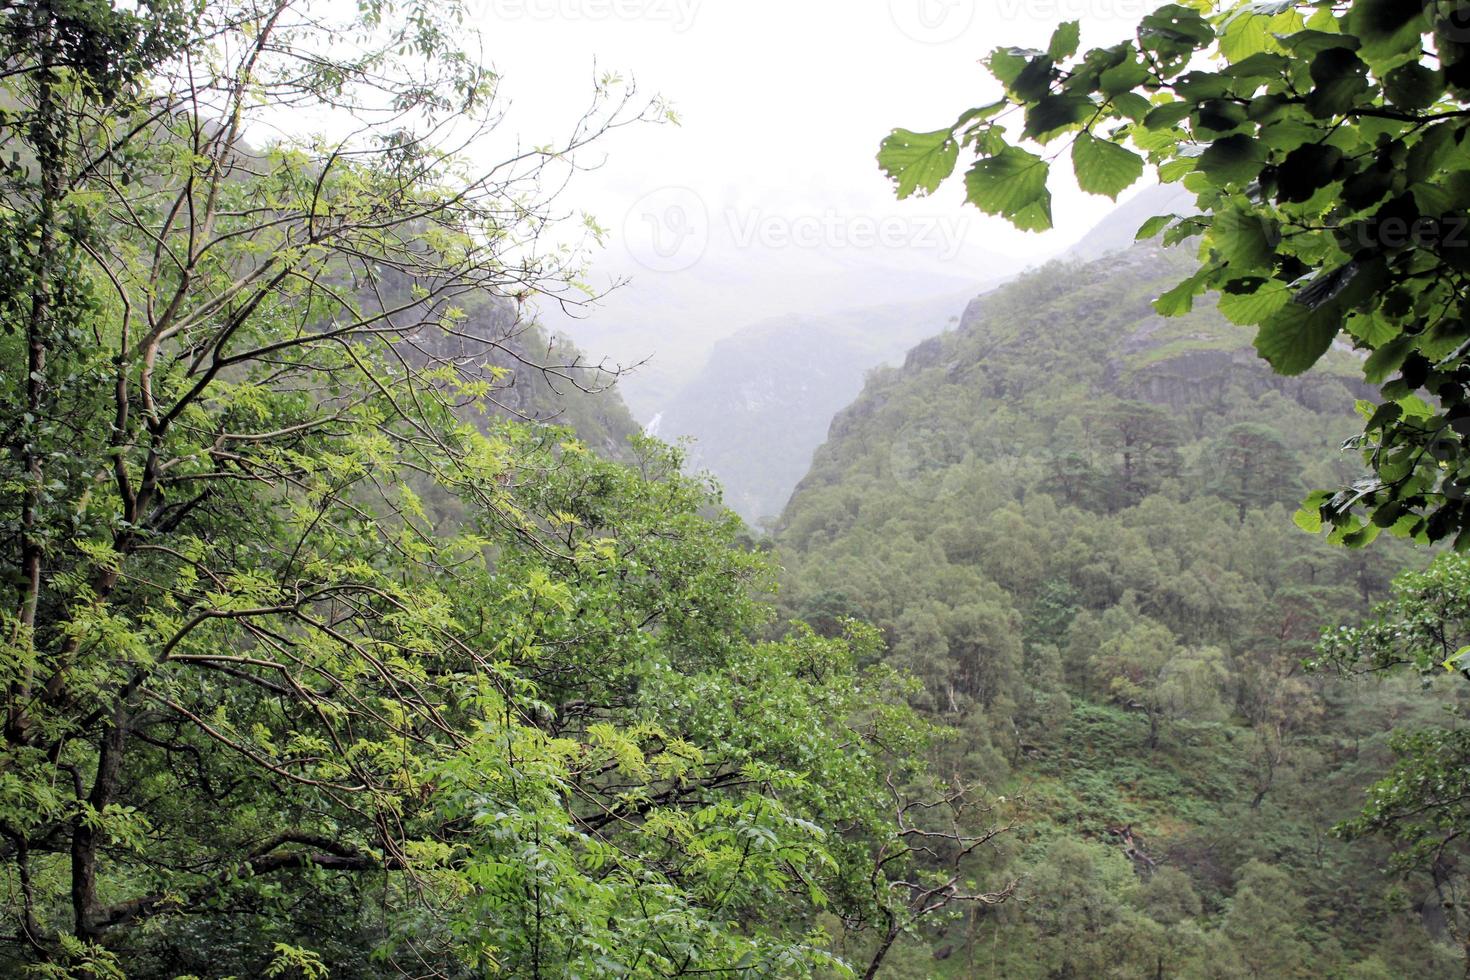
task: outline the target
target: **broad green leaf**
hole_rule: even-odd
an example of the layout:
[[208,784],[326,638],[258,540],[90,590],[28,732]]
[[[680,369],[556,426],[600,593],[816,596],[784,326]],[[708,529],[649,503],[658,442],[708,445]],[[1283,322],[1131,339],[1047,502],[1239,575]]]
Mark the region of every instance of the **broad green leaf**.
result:
[[1058,131],[1077,125],[1095,114],[1097,110],[1091,100],[1083,96],[1067,95],[1049,95],[1039,100],[1028,108],[1023,136],[1045,142],[1048,137]]
[[1213,142],[1198,158],[1198,169],[1210,176],[1219,185],[1247,183],[1258,175],[1268,157],[1268,151],[1260,142],[1249,136],[1238,134],[1224,137]]
[[933,193],[954,170],[958,157],[959,147],[949,129],[918,133],[903,129],[895,129],[882,143],[878,156],[878,164],[895,183],[897,198],[904,199],[916,193],[921,196]]
[[1273,280],[1269,281],[1250,292],[1240,293],[1222,292],[1219,297],[1217,307],[1220,313],[1233,323],[1245,326],[1254,326],[1260,324],[1283,307],[1291,298],[1290,286]]
[[1167,317],[1179,316],[1192,311],[1194,298],[1205,290],[1205,283],[1211,271],[1207,268],[1200,271],[1163,294],[1153,302],[1154,309],[1161,315]]
[[1174,214],[1154,216],[1145,221],[1135,234],[1135,241],[1143,241],[1155,238],[1174,222],[1178,220],[1179,216]]
[[1445,79],[1443,73],[1416,62],[1411,62],[1391,71],[1384,80],[1384,93],[1388,100],[1400,108],[1416,110],[1425,109],[1433,105],[1445,92]]
[[1080,21],[1068,21],[1058,26],[1053,35],[1048,48],[1048,53],[1052,60],[1059,62],[1070,58],[1076,54],[1080,43]]
[[1143,175],[1144,160],[1127,148],[1093,137],[1089,132],[1082,132],[1072,144],[1072,159],[1078,185],[1084,191],[1116,199],[1119,193],[1131,186]]
[[1300,374],[1312,367],[1328,350],[1338,333],[1340,321],[1336,311],[1331,304],[1314,310],[1293,301],[1286,304],[1263,323],[1258,332],[1254,345],[1259,354],[1279,373],[1290,376]]
[[1051,197],[1047,187],[1049,165],[1039,157],[1017,147],[1008,147],[998,155],[978,162],[965,176],[967,200],[986,213],[1005,217],[1026,230],[1045,230],[1051,227]]
[[1332,496],[1330,492],[1324,491],[1317,491],[1310,494],[1302,503],[1300,507],[1293,515],[1293,521],[1299,528],[1310,533],[1319,533],[1323,527],[1321,508]]
[[1262,267],[1269,267],[1274,250],[1274,241],[1279,235],[1275,222],[1256,213],[1228,207],[1215,216],[1211,224],[1210,237],[1214,247],[1218,249],[1229,265],[1233,275],[1247,274]]
[[1190,115],[1194,108],[1194,104],[1187,101],[1177,101],[1161,105],[1154,109],[1145,117],[1143,125],[1148,129],[1153,130],[1168,129],[1173,127]]

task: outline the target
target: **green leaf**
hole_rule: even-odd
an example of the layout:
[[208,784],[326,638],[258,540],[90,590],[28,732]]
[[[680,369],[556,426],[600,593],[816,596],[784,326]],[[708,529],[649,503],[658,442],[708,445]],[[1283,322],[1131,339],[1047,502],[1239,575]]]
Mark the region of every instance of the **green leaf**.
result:
[[1342,48],[1333,48],[1322,51],[1314,59],[1309,70],[1315,86],[1306,99],[1307,110],[1316,118],[1327,119],[1344,113],[1358,104],[1367,95],[1369,88],[1367,77],[1368,66],[1352,51]]
[[1166,183],[1172,183],[1178,181],[1188,174],[1192,173],[1197,169],[1198,158],[1190,157],[1178,157],[1160,165],[1157,170],[1160,181]]
[[1044,141],[1046,137],[1058,131],[1078,124],[1096,112],[1096,106],[1086,96],[1068,95],[1048,95],[1030,106],[1026,115],[1025,137]]
[[1380,384],[1396,371],[1412,351],[1415,337],[1408,335],[1400,335],[1379,346],[1365,361],[1363,367],[1364,378],[1371,384]]
[[1052,36],[1047,52],[1053,61],[1062,61],[1072,57],[1076,54],[1080,43],[1080,22],[1076,21],[1063,22],[1057,29]]
[[1072,144],[1072,159],[1078,186],[1088,193],[1106,196],[1115,200],[1119,193],[1131,186],[1143,175],[1144,160],[1135,153],[1119,145],[1095,138],[1089,132],[1082,132]]
[[1207,174],[1217,184],[1240,184],[1249,182],[1259,174],[1268,157],[1268,152],[1265,146],[1252,137],[1238,134],[1215,140],[1198,158],[1198,169]]
[[1364,51],[1373,61],[1409,51],[1417,44],[1421,32],[1429,29],[1429,23],[1424,14],[1424,5],[1410,0],[1355,0],[1347,19],[1349,30],[1362,39]]
[[1384,92],[1389,101],[1401,108],[1419,110],[1432,106],[1445,93],[1445,79],[1443,73],[1413,61],[1389,72],[1384,81]]
[[1269,51],[1273,45],[1269,18],[1242,11],[1240,15],[1232,16],[1227,22],[1219,40],[1219,51],[1229,62],[1239,62],[1253,55]]
[[987,62],[987,66],[991,72],[1007,89],[1011,88],[1033,58],[1040,56],[1042,52],[1011,47],[1012,48],[997,48],[990,56]]
[[1241,293],[1222,292],[1216,305],[1220,313],[1229,321],[1238,325],[1253,326],[1260,324],[1283,307],[1291,300],[1290,288],[1285,284],[1273,280],[1261,285],[1253,291]]
[[1211,224],[1210,240],[1230,265],[1232,274],[1244,274],[1269,265],[1274,252],[1274,240],[1279,234],[1274,221],[1252,212],[1229,208],[1216,215]]
[[1312,309],[1295,302],[1288,302],[1261,325],[1254,344],[1257,351],[1279,373],[1290,376],[1301,374],[1314,365],[1329,349],[1339,330],[1339,315],[1332,304]]
[[1154,309],[1161,315],[1167,317],[1179,316],[1192,311],[1194,297],[1204,291],[1206,281],[1212,271],[1206,267],[1163,294],[1153,302]]
[[1309,533],[1319,533],[1323,527],[1321,508],[1333,495],[1327,491],[1316,491],[1309,495],[1302,503],[1300,507],[1293,515],[1293,522],[1300,528]]
[[1198,11],[1178,4],[1169,4],[1160,7],[1141,21],[1138,33],[1150,49],[1162,52],[1169,56],[1180,55],[1209,44],[1215,37],[1214,29],[1200,15]]
[[1045,96],[1051,85],[1054,63],[1049,57],[1039,56],[1029,61],[1008,87],[1017,99],[1027,102],[1038,100]]
[[1156,130],[1172,128],[1190,115],[1194,108],[1194,104],[1186,101],[1177,101],[1160,105],[1148,113],[1143,124],[1148,130]]
[[1174,222],[1178,220],[1179,215],[1171,214],[1159,215],[1150,218],[1141,225],[1135,235],[1135,241],[1145,241],[1155,238]]
[[987,105],[970,109],[963,113],[957,120],[952,131],[956,131],[977,120],[981,121],[990,119],[1010,104],[1009,100],[1003,98]]
[[1116,99],[1126,93],[1133,94],[1133,90],[1144,84],[1149,78],[1148,69],[1137,60],[1136,54],[1130,48],[1127,58],[1121,63],[1101,72],[1098,82],[1099,90],[1105,94]]
[[896,129],[882,141],[878,157],[878,164],[896,185],[897,198],[904,199],[917,193],[921,196],[933,193],[944,180],[952,174],[958,158],[959,145],[953,138],[952,131],[947,129],[924,133],[917,133],[903,129]]
[[1049,165],[1040,157],[1012,145],[993,157],[980,161],[966,174],[965,181],[968,201],[986,213],[1005,217],[1022,230],[1045,230],[1051,227],[1051,195],[1047,188]]

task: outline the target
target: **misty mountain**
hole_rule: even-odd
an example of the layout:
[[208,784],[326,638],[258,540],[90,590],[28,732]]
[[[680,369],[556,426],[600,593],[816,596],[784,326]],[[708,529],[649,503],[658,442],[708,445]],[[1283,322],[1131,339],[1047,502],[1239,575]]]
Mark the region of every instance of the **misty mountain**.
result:
[[650,425],[650,430],[664,439],[693,438],[688,466],[712,472],[724,486],[726,503],[753,524],[779,513],[791,491],[810,464],[812,452],[825,438],[831,417],[860,392],[865,372],[898,356],[919,339],[942,330],[962,311],[968,292],[925,301],[841,312],[822,317],[796,316],[776,318],[751,326],[716,344],[705,366],[688,381]]
[[[637,419],[646,424],[669,405],[711,359],[716,343],[758,323],[790,317],[832,318],[834,312],[906,305],[966,295],[1021,271],[1024,261],[992,253],[976,242],[952,255],[931,250],[884,248],[781,247],[732,241],[718,233],[702,250],[690,254],[688,267],[661,269],[651,256],[618,249],[602,257],[586,279],[599,299],[582,307],[565,307],[555,302],[541,302],[538,317],[549,330],[568,336],[591,355],[636,368],[619,383],[622,396]],[[909,332],[906,345],[924,334]],[[956,315],[963,307],[963,299],[949,312]]]

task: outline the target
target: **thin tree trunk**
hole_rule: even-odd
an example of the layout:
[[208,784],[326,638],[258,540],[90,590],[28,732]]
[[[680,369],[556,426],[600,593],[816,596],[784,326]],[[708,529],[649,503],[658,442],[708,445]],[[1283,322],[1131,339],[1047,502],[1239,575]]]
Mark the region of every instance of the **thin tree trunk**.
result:
[[[44,26],[37,86],[36,120],[31,124],[41,182],[37,249],[32,263],[31,308],[27,326],[27,355],[26,408],[29,419],[21,428],[23,444],[20,448],[26,477],[21,509],[21,572],[18,619],[24,631],[31,634],[24,642],[33,643],[43,577],[43,546],[40,530],[40,504],[44,475],[42,447],[36,445],[36,433],[44,414],[44,379],[53,312],[52,282],[56,274],[56,206],[63,194],[61,135],[55,96],[50,4],[40,4],[32,15]],[[23,742],[30,724],[25,708],[34,682],[34,664],[29,659],[18,682],[11,687],[7,716],[7,735],[12,742]]]
[[86,941],[95,941],[101,938],[103,927],[99,921],[101,905],[96,892],[97,855],[101,834],[86,818],[99,817],[112,800],[116,792],[129,720],[125,704],[119,703],[101,737],[97,775],[87,801],[90,812],[79,815],[73,822],[71,884],[75,935]]
[[866,971],[863,976],[863,980],[873,980],[877,975],[883,961],[900,933],[896,919],[891,919],[889,928],[883,940],[874,954]]

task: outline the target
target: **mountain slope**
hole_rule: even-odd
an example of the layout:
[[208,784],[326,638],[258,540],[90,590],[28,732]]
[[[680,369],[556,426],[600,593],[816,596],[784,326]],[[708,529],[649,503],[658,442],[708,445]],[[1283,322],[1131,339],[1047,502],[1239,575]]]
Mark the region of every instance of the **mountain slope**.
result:
[[[1289,513],[1308,486],[1335,486],[1356,471],[1337,446],[1359,429],[1352,404],[1360,394],[1349,354],[1335,354],[1304,378],[1279,378],[1254,356],[1250,332],[1227,323],[1206,302],[1177,320],[1157,317],[1149,301],[1184,277],[1189,257],[1147,244],[1085,265],[1056,263],[972,302],[957,328],[913,347],[901,367],[873,371],[861,395],[837,417],[777,527],[788,609],[826,632],[851,615],[883,629],[887,659],[921,680],[914,701],[958,733],[934,765],[995,792],[1017,828],[1004,843],[973,857],[977,881],[1020,880],[1012,902],[906,945],[891,976],[1450,977],[1463,971],[1444,933],[1429,875],[1398,884],[1381,875],[1382,850],[1333,840],[1329,828],[1355,811],[1364,788],[1389,757],[1386,731],[1435,714],[1422,696],[1393,685],[1359,685],[1302,670],[1322,626],[1361,617],[1408,553],[1391,542],[1370,554],[1334,548],[1293,528]],[[840,934],[839,943],[860,947],[869,937]]]

